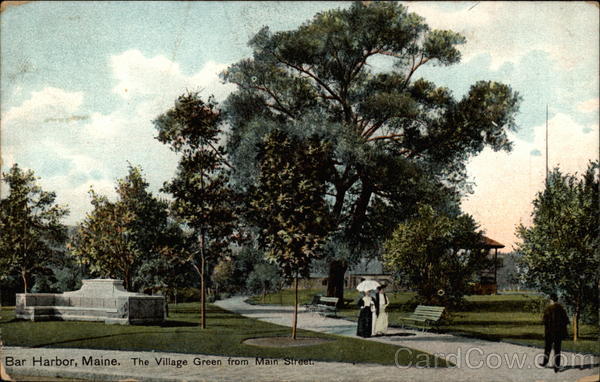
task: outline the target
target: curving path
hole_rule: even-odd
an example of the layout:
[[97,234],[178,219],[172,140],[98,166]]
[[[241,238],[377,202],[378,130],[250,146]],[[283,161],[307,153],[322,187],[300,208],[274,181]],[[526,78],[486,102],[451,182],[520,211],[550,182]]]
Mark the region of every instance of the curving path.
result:
[[[567,352],[562,352],[566,357],[565,370],[555,374],[552,368],[542,368],[537,365],[543,352],[537,348],[498,342],[494,342],[446,334],[437,334],[404,329],[390,328],[388,336],[369,338],[368,340],[393,344],[423,351],[451,361],[458,367],[447,369],[397,368],[393,380],[454,381],[576,381],[585,377],[599,374],[600,366],[600,357]],[[290,327],[293,307],[273,305],[252,305],[245,302],[246,298],[239,296],[216,302],[220,307],[248,317]],[[346,320],[327,317],[300,309],[298,323],[299,328],[321,332],[356,337],[356,323]],[[339,375],[350,381],[354,377],[351,370],[345,376]]]
[[[573,368],[573,364],[568,364],[568,369],[556,375],[550,368],[542,369],[535,366],[535,356],[541,353],[539,349],[521,346],[483,341],[447,335],[413,332],[414,336],[394,336],[370,339],[404,346],[425,351],[449,359],[461,367],[451,368],[430,368],[385,366],[368,364],[353,364],[334,362],[315,362],[311,365],[257,365],[253,357],[227,357],[214,355],[119,351],[83,349],[31,348],[8,347],[0,348],[0,359],[10,375],[79,378],[97,381],[262,381],[297,381],[301,382],[324,381],[332,382],[353,381],[381,381],[442,381],[446,382],[469,381],[565,381],[574,382],[598,374],[599,357],[581,356],[578,363],[582,368]],[[291,307],[246,304],[243,297],[235,297],[222,301],[218,301],[216,305],[245,316],[277,324],[289,326],[291,318]],[[299,319],[299,328],[354,337],[356,324],[346,320],[329,318],[302,310]],[[31,367],[32,359],[74,359],[77,365],[54,365]],[[111,366],[82,365],[82,357],[111,361]],[[515,357],[524,358],[523,365],[509,364],[501,357]],[[171,365],[156,365],[156,358],[170,359]],[[28,364],[20,366],[13,365],[16,359],[28,360]],[[185,366],[178,367],[173,363],[187,361]],[[439,353],[452,353],[456,356],[444,356]],[[390,334],[397,333],[401,330],[393,329]],[[10,356],[12,365],[7,363]],[[585,379],[589,382],[597,379]]]

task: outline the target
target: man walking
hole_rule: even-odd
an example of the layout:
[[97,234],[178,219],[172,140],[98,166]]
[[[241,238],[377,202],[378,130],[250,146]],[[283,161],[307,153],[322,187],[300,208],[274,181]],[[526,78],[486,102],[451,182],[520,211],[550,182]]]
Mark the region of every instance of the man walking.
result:
[[553,364],[554,370],[557,373],[560,369],[560,356],[562,339],[568,336],[567,325],[569,325],[569,320],[566,312],[562,305],[558,303],[558,296],[553,292],[550,296],[550,303],[546,308],[543,315],[543,321],[545,328],[545,343],[544,358],[541,366],[545,367],[549,360],[551,349],[554,348],[554,360]]

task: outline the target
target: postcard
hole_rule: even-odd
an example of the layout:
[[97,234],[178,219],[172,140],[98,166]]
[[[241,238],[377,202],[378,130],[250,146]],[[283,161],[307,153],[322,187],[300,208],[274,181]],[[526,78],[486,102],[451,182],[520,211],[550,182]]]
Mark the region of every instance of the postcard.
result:
[[417,1],[293,1],[3,1],[0,20],[0,380],[11,381],[562,381],[599,382],[599,270],[599,11],[597,2]]

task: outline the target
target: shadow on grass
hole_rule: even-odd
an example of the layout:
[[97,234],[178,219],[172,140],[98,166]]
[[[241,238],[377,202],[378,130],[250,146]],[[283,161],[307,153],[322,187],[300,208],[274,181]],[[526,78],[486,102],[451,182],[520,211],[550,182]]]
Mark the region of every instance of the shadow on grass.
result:
[[[156,332],[149,331],[147,332],[142,332],[122,333],[114,334],[99,336],[92,336],[84,337],[52,342],[29,346],[35,348],[51,347],[52,346],[66,344],[79,341],[84,341],[100,339],[107,338],[116,337],[120,337],[136,335],[145,334],[151,334],[155,336]],[[193,332],[178,332],[178,334],[189,333],[195,333]]]
[[199,323],[198,322],[186,321],[172,320],[168,320],[158,326],[163,327],[199,327]]
[[523,312],[523,305],[529,301],[527,300],[498,300],[488,301],[469,301],[465,303],[461,310],[467,312],[479,312],[477,311],[486,312]]
[[447,330],[441,330],[439,333],[449,334],[457,336],[483,340],[494,342],[499,342],[503,340],[538,340],[543,341],[544,339],[543,334],[530,333],[515,335],[517,334],[509,335],[505,334],[499,335],[480,333],[473,332],[467,331],[462,331],[451,328]]
[[497,321],[475,320],[470,320],[462,321],[458,320],[456,321],[452,321],[452,325],[461,326],[510,326],[519,327],[530,326],[535,327],[539,325],[539,322],[535,320],[524,320],[512,322],[508,321]]
[[407,337],[416,336],[416,334],[414,333],[408,333],[407,332],[403,333],[387,334],[386,334],[374,336],[377,337]]

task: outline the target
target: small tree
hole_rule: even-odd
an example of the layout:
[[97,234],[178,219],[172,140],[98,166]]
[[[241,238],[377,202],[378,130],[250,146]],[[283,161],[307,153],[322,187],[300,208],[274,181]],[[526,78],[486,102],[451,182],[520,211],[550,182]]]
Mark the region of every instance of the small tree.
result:
[[221,259],[215,267],[214,267],[211,278],[213,283],[214,289],[216,293],[223,292],[230,293],[235,290],[235,285],[232,284],[231,281],[234,275],[235,267],[234,262],[230,259]]
[[581,178],[568,174],[564,174],[557,168],[550,173],[543,192],[538,193],[533,203],[533,221],[531,227],[520,225],[517,229],[517,235],[520,240],[516,248],[522,253],[522,275],[524,280],[547,293],[558,291],[564,296],[564,301],[573,312],[573,335],[574,341],[578,340],[580,315],[587,304],[598,309],[598,290],[600,286],[600,260],[599,243],[600,237],[599,186],[598,161],[589,164],[587,170]]
[[253,293],[260,293],[264,302],[265,297],[268,292],[273,292],[279,290],[282,281],[279,272],[278,268],[275,264],[269,263],[260,263],[255,266],[253,270],[248,276],[246,284],[247,290]]
[[32,276],[45,269],[62,244],[66,241],[67,235],[66,227],[59,221],[68,214],[68,209],[55,203],[56,193],[44,191],[39,185],[33,171],[23,171],[16,163],[8,172],[2,174],[4,182],[8,185],[8,192],[6,197],[0,199],[0,273],[7,275],[18,271],[22,279],[25,293],[29,291]]
[[249,218],[259,229],[259,244],[268,251],[268,256],[277,262],[286,278],[294,280],[295,296],[295,304],[292,328],[292,338],[296,339],[298,301],[298,278],[308,276],[310,261],[320,256],[320,248],[331,226],[329,211],[323,196],[326,178],[330,176],[328,164],[331,160],[329,148],[314,139],[307,142],[293,138],[276,129],[266,139],[259,155],[260,171],[259,182],[251,194]]
[[159,252],[160,246],[164,239],[168,221],[167,203],[156,198],[147,190],[148,184],[144,179],[139,168],[130,166],[128,175],[123,179],[119,180],[116,189],[118,197],[116,201],[110,201],[107,197],[99,195],[92,190],[90,192],[93,209],[79,226],[77,232],[69,246],[84,264],[88,264],[92,274],[108,277],[123,278],[126,290],[134,290],[133,281],[141,265],[145,262],[149,262],[154,257],[160,256]]
[[181,254],[193,267],[200,277],[201,283],[201,327],[206,329],[206,279],[208,262],[229,253],[229,241],[232,237],[236,223],[236,216],[234,210],[235,196],[228,185],[228,176],[224,151],[218,144],[220,131],[219,126],[221,116],[212,97],[205,103],[197,93],[187,93],[177,98],[174,107],[158,117],[154,122],[159,134],[157,138],[162,143],[169,144],[171,149],[181,155],[176,176],[164,186],[164,190],[172,194],[174,198],[172,209],[175,215],[194,231],[199,243],[199,253],[185,253]]
[[390,239],[385,245],[384,264],[396,273],[399,283],[416,288],[419,298],[424,302],[432,304],[451,304],[459,302],[468,290],[468,284],[475,272],[488,264],[485,252],[482,247],[482,235],[477,230],[477,225],[471,216],[465,215],[453,217],[438,213],[429,206],[420,206],[418,216],[399,225]]
[[169,219],[168,226],[163,238],[157,246],[158,250],[158,255],[153,256],[143,261],[136,274],[134,280],[134,285],[139,286],[145,292],[154,292],[158,291],[167,297],[171,296],[175,297],[177,293],[177,288],[185,287],[190,285],[190,280],[195,278],[194,270],[190,269],[189,264],[182,262],[180,258],[181,253],[185,253],[188,242],[188,238],[181,228],[179,222]]

